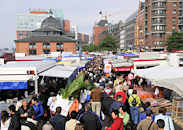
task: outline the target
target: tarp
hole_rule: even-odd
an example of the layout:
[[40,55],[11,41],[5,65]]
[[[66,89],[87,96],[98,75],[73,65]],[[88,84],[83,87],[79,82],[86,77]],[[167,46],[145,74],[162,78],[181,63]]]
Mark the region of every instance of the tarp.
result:
[[24,82],[0,82],[0,90],[4,90],[17,89],[27,89],[27,82],[26,81]]
[[68,78],[74,73],[77,68],[78,67],[67,67],[58,65],[54,67],[39,74],[39,76],[55,77],[62,78]]
[[147,69],[143,69],[137,70],[136,69],[134,73],[139,76],[150,80],[153,84],[158,86],[163,87],[170,89],[174,91],[178,94],[183,97],[183,68],[181,67],[171,67],[167,65],[154,67]]

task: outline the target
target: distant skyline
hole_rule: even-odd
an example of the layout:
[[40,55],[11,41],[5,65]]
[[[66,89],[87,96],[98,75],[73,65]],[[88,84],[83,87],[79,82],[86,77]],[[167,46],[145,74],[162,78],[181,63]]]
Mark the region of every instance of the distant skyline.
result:
[[114,14],[113,18],[111,19],[114,21],[121,20],[124,22],[127,17],[129,16],[138,9],[138,5],[139,1],[137,0],[127,0],[129,1],[121,0],[113,0],[115,1],[109,0],[69,0],[65,1],[61,0],[51,0],[47,1],[43,0],[0,0],[0,14],[1,18],[0,23],[0,35],[1,37],[0,48],[7,48],[5,47],[12,48],[13,46],[14,41],[16,38],[16,14],[19,13],[23,13],[27,12],[30,8],[61,8],[63,11],[65,20],[66,19],[70,19],[71,23],[78,26],[79,32],[88,33],[88,34],[92,34],[92,28],[95,22],[99,16],[99,11],[101,11],[105,14]]

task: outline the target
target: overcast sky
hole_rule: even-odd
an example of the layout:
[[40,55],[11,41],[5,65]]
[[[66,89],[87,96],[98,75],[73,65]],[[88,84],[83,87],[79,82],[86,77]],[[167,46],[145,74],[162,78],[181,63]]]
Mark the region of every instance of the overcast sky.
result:
[[0,24],[0,48],[8,47],[12,48],[14,41],[16,38],[16,13],[22,13],[26,12],[29,8],[62,8],[64,13],[64,17],[65,19],[69,19],[72,23],[77,25],[79,29],[80,33],[81,32],[92,34],[92,28],[98,16],[98,12],[101,10],[106,14],[115,14],[110,19],[114,21],[116,21],[120,19],[123,21],[131,14],[136,10],[137,10],[138,4],[138,0],[0,0],[0,17],[1,15]]

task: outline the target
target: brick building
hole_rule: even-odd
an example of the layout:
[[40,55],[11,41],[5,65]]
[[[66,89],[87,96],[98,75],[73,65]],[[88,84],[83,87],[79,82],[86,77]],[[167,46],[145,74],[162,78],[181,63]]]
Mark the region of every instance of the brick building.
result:
[[16,44],[16,52],[19,53],[24,53],[27,55],[37,55],[48,54],[51,52],[60,52],[64,51],[65,52],[69,52],[76,53],[76,40],[71,37],[65,34],[64,35],[64,30],[61,25],[59,21],[55,18],[51,16],[42,21],[41,28],[35,30],[30,33],[26,38],[15,40]]
[[160,49],[165,47],[165,45],[167,38],[175,31],[179,32],[178,31],[182,32],[183,30],[183,1],[181,0],[145,0],[145,43],[146,47],[148,47],[152,49]]
[[139,6],[136,18],[135,31],[135,40],[134,47],[139,48],[144,47],[145,45],[144,29],[144,4],[146,3],[139,1]]
[[100,40],[105,36],[103,33],[104,31],[108,29],[108,25],[107,27],[108,23],[108,21],[106,20],[100,20],[93,28],[93,42],[95,45],[99,45]]

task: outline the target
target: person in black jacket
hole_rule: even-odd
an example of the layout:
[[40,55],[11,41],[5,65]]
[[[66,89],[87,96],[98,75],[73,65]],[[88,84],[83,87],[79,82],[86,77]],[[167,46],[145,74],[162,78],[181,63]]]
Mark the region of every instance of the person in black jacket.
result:
[[8,130],[21,130],[20,119],[19,120],[19,115],[16,111],[16,109],[15,105],[10,105],[8,108],[8,112],[10,113],[11,117],[10,125],[9,126]]
[[20,107],[18,111],[20,115],[20,122],[22,123],[27,120],[28,112],[29,106],[27,105],[27,101],[24,99],[22,102],[22,106]]
[[112,103],[116,101],[113,99],[113,94],[115,93],[110,93],[109,96],[104,96],[104,97],[101,102],[102,106],[102,110],[104,114],[110,116],[109,112],[110,114],[110,108],[111,104],[114,104]]
[[84,124],[84,130],[101,130],[102,128],[102,124],[99,117],[96,115],[96,113],[91,112],[91,107],[90,103],[86,103],[85,106],[85,112],[81,114],[78,120],[83,124]]
[[60,107],[58,107],[56,108],[56,112],[55,117],[54,115],[51,119],[50,117],[50,122],[52,126],[53,126],[55,130],[65,130],[66,118],[65,117],[61,115],[61,112],[62,108]]

